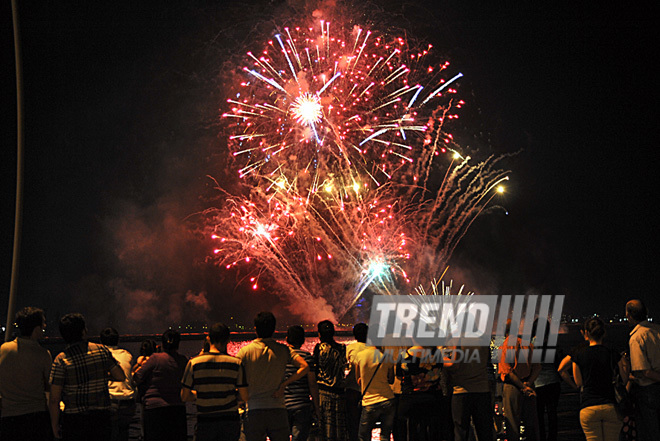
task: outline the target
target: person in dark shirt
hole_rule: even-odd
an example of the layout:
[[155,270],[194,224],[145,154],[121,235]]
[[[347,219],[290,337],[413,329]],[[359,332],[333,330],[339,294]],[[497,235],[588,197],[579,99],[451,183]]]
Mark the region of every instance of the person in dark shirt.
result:
[[346,415],[344,395],[345,391],[345,371],[348,366],[346,355],[346,346],[334,341],[334,325],[328,320],[320,321],[317,327],[320,341],[313,350],[314,362],[317,368],[317,381],[319,389],[319,395],[321,419],[320,424],[322,441],[343,441],[347,439]]
[[195,430],[195,441],[237,441],[240,437],[239,399],[244,402],[248,401],[248,390],[245,371],[239,359],[228,355],[227,350],[230,334],[229,328],[224,323],[216,323],[210,327],[206,340],[208,348],[188,362],[182,380],[181,397],[182,401],[195,401],[197,410],[197,424]]
[[441,378],[440,374],[442,367],[442,363],[434,363],[422,360],[425,351],[424,347],[416,345],[406,350],[405,355],[398,362],[395,369],[396,375],[401,381],[401,392],[399,407],[399,418],[405,418],[407,438],[421,441],[439,439],[439,416],[441,412],[440,405],[436,392],[438,389]]
[[614,369],[618,366],[624,379],[624,370],[619,362],[620,357],[603,344],[605,329],[604,322],[597,316],[586,321],[582,332],[585,339],[589,342],[589,346],[573,357],[573,372],[575,383],[580,389],[580,422],[587,441],[614,441],[618,440],[622,424],[617,415],[615,407],[614,391],[612,383]]
[[142,399],[144,406],[144,418],[143,422],[145,441],[157,440],[186,441],[187,437],[186,408],[180,396],[182,378],[188,359],[184,356],[178,353],[180,334],[174,330],[167,330],[162,336],[163,353],[154,353],[134,374],[134,379],[137,385],[145,382],[146,390]]

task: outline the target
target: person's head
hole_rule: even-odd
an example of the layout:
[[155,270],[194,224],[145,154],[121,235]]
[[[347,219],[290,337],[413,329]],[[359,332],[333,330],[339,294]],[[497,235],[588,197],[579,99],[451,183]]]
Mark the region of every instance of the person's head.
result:
[[[538,317],[534,322],[532,327],[532,331],[531,335],[536,338],[535,346],[542,346],[547,345],[548,340],[550,332],[550,321],[544,318]],[[543,335],[539,335],[538,328],[541,322],[541,320],[545,321],[545,327]]]
[[368,327],[369,326],[364,323],[357,323],[353,328],[353,334],[357,341],[362,343],[366,343],[368,331]]
[[641,300],[637,299],[634,299],[627,302],[626,307],[626,317],[631,323],[636,324],[646,320],[648,315],[647,310],[645,306]]
[[32,336],[34,329],[38,327],[42,329],[45,327],[45,315],[43,310],[33,307],[25,307],[18,312],[15,317],[15,322],[19,330],[22,337],[28,338]]
[[303,327],[299,325],[292,325],[287,330],[287,335],[286,340],[288,344],[295,348],[300,348],[304,344],[305,340],[305,333]]
[[178,351],[180,340],[180,333],[175,330],[169,329],[163,333],[161,343],[162,341],[162,347],[164,352],[170,353]]
[[332,322],[328,320],[324,320],[319,322],[317,326],[320,342],[332,342],[335,330]]
[[101,331],[100,336],[100,341],[102,345],[109,346],[117,346],[119,343],[119,334],[117,330],[111,327],[108,327]]
[[254,320],[254,324],[257,337],[262,338],[270,338],[274,333],[276,326],[276,317],[270,312],[267,311],[258,313]]
[[597,317],[593,317],[585,321],[583,328],[585,338],[590,341],[601,342],[605,334],[605,324],[601,318]]
[[151,339],[148,339],[143,341],[140,347],[140,355],[145,357],[149,357],[150,356],[155,352],[156,352],[157,345],[156,341],[155,341]]
[[222,323],[214,323],[210,328],[208,334],[209,339],[210,343],[217,347],[225,346],[229,342],[230,330],[226,325]]
[[67,344],[74,343],[84,339],[86,331],[86,323],[83,315],[78,313],[70,313],[61,317],[59,324],[59,330],[62,337]]

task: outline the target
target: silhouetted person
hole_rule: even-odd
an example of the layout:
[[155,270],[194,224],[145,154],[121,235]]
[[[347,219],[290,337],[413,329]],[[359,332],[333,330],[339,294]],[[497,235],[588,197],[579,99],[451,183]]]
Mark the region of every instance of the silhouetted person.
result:
[[594,317],[585,322],[583,330],[584,339],[589,342],[589,346],[574,357],[573,369],[574,381],[580,389],[580,422],[587,441],[618,441],[622,425],[615,408],[614,389],[612,383],[614,368],[619,362],[620,356],[602,344],[605,333],[605,324],[600,318]]
[[315,363],[317,367],[317,379],[321,412],[320,431],[320,437],[322,441],[343,441],[347,439],[345,399],[345,371],[348,366],[345,345],[338,343],[334,340],[334,325],[328,320],[320,321],[317,327],[320,341],[315,347],[313,354]]
[[[287,343],[297,354],[303,358],[310,368],[306,376],[290,384],[285,389],[285,393],[284,397],[289,419],[289,425],[291,433],[291,441],[307,441],[312,424],[312,419],[314,414],[319,415],[319,396],[314,364],[312,355],[308,352],[301,349],[305,341],[304,328],[299,325],[295,325],[288,328],[287,333]],[[287,378],[297,372],[297,367],[292,363],[287,364],[285,377]]]
[[391,361],[385,360],[381,347],[370,346],[355,355],[354,360],[356,376],[361,389],[362,407],[358,437],[359,441],[372,441],[372,432],[377,422],[381,423],[380,441],[389,441],[394,423],[396,409],[394,399],[394,393],[390,385],[394,382],[394,366]]
[[142,342],[140,347],[139,356],[137,357],[135,365],[132,368],[133,373],[143,365],[153,353],[157,352],[158,347],[157,342],[151,339],[147,339]]
[[27,307],[16,313],[15,322],[20,332],[20,336],[11,342],[4,343],[0,349],[0,397],[2,397],[2,417],[0,421],[0,441],[11,440],[39,441],[53,439],[45,392],[49,390],[48,379],[52,362],[51,354],[37,343],[42,338],[46,324],[44,312],[39,308]]
[[126,377],[123,381],[110,381],[109,386],[111,406],[112,441],[127,441],[129,436],[129,426],[135,414],[136,408],[136,392],[131,373],[132,354],[126,350],[118,347],[119,341],[119,332],[115,329],[110,327],[103,330],[100,334],[100,342],[108,348],[121,367]]
[[190,360],[186,367],[182,382],[181,397],[183,401],[195,401],[197,412],[197,423],[195,431],[195,441],[237,441],[240,436],[240,422],[238,410],[239,399],[245,403],[248,399],[248,394],[245,371],[239,359],[227,354],[227,346],[230,335],[229,328],[222,323],[215,323],[210,328],[205,340],[208,344],[208,349]]
[[346,423],[349,441],[357,441],[360,422],[361,406],[360,408],[361,392],[357,380],[355,369],[355,356],[360,352],[367,348],[366,344],[368,331],[368,326],[364,323],[357,323],[353,328],[353,332],[356,342],[350,343],[346,347],[347,360],[349,364],[349,371],[346,377],[345,390],[346,414]]
[[61,438],[66,441],[111,440],[111,419],[108,380],[122,381],[126,378],[123,370],[105,346],[86,341],[87,330],[84,318],[81,314],[72,313],[61,317],[59,324],[59,331],[67,346],[54,360],[50,376],[51,391],[49,402],[52,430],[55,437],[60,438],[60,401],[64,402],[65,407],[61,420]]
[[[501,379],[504,383],[502,394],[502,402],[504,415],[506,422],[507,436],[510,441],[519,441],[521,433],[521,419],[524,423],[525,434],[528,441],[535,441],[539,440],[538,427],[538,415],[536,405],[536,393],[533,387],[535,381],[541,369],[540,363],[531,363],[532,353],[531,345],[524,346],[520,337],[517,336],[517,328],[511,328],[510,319],[507,327],[510,331],[501,348],[501,358],[498,368]],[[518,326],[519,322],[512,325]]]
[[144,409],[143,424],[145,441],[185,441],[187,437],[186,409],[180,395],[182,379],[185,367],[188,361],[186,357],[178,353],[180,334],[174,330],[167,330],[162,336],[162,343],[163,352],[152,354],[146,362],[135,372],[134,377],[136,384],[145,383],[145,392],[142,398]]
[[[289,441],[288,415],[286,409],[284,399],[285,388],[290,384],[304,377],[309,369],[308,364],[293,349],[275,341],[272,337],[276,327],[276,318],[271,312],[260,312],[254,320],[255,329],[257,338],[239,350],[237,356],[241,361],[246,371],[249,395],[247,417],[244,425],[247,441],[263,441],[267,435],[271,441]],[[297,367],[297,371],[287,379],[283,381],[287,365],[290,361]]]
[[442,364],[438,362],[421,361],[425,354],[430,354],[429,350],[419,345],[415,345],[406,350],[402,358],[398,360],[396,367],[396,375],[401,381],[401,393],[399,398],[398,415],[399,420],[404,420],[405,426],[406,439],[414,439],[420,441],[434,441],[442,438],[440,431],[442,427],[451,435],[453,431],[448,424],[444,427],[441,423],[443,418],[451,422],[450,401],[448,400],[446,409],[442,406],[444,397],[439,389],[441,380]]
[[494,441],[493,409],[491,401],[491,390],[488,375],[488,368],[490,360],[490,348],[486,346],[461,346],[464,355],[476,353],[480,356],[457,362],[451,361],[443,365],[448,371],[453,389],[451,409],[454,426],[454,441],[469,441],[472,423],[479,441]]
[[640,300],[631,300],[626,305],[626,317],[634,328],[630,333],[629,347],[630,345],[631,393],[636,405],[636,421],[639,441],[656,440],[660,434],[660,326],[649,322],[647,318],[647,309]]

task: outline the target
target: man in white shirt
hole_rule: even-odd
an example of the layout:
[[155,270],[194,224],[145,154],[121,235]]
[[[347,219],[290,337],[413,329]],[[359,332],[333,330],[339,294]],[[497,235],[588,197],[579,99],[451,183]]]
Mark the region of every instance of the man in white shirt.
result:
[[630,334],[629,344],[630,348],[630,363],[632,386],[631,393],[637,404],[636,409],[636,420],[639,441],[656,440],[660,430],[660,326],[649,322],[647,318],[647,309],[639,299],[629,301],[626,305],[626,317],[630,323],[634,327]]
[[[310,368],[304,359],[291,348],[275,341],[272,337],[276,328],[276,320],[272,312],[260,312],[254,319],[257,338],[239,350],[236,356],[244,366],[248,385],[247,417],[244,426],[247,441],[257,441],[264,440],[267,436],[273,441],[288,441],[290,433],[287,412],[284,399],[285,388],[290,384],[306,376]],[[285,380],[286,365],[291,362],[297,368],[296,372]]]
[[112,355],[118,362],[126,377],[123,381],[108,381],[111,405],[112,423],[112,441],[127,441],[129,433],[129,426],[135,415],[136,405],[135,387],[132,380],[131,370],[132,358],[131,353],[124,349],[118,347],[119,339],[119,335],[117,330],[113,328],[105,328],[100,335],[100,342],[109,349]]
[[2,399],[2,417],[0,421],[0,440],[13,440],[38,441],[52,439],[52,434],[45,392],[49,390],[48,378],[52,362],[51,354],[39,344],[46,325],[44,312],[39,308],[27,307],[17,313],[15,320],[21,335],[13,341],[4,343],[0,349],[0,395]]

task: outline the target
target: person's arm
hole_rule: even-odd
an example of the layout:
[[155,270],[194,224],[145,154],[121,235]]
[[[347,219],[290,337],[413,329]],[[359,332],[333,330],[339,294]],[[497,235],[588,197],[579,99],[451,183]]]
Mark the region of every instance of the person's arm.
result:
[[249,389],[246,376],[245,368],[241,360],[239,367],[236,387],[237,392],[238,390],[239,407],[244,407],[247,403],[249,399]]
[[182,375],[180,396],[182,401],[187,402],[191,402],[196,400],[197,395],[196,390],[194,390],[195,383],[194,382],[194,373],[193,368],[192,361],[189,361],[186,365],[183,376]]
[[561,378],[575,390],[579,389],[573,378],[572,373],[572,368],[573,362],[571,357],[572,356],[568,355],[562,359],[560,363],[558,368],[558,372]]
[[155,366],[156,362],[155,361],[155,357],[151,356],[133,373],[133,379],[136,386],[146,381],[147,378]]
[[314,410],[317,416],[320,417],[320,405],[319,392],[317,380],[315,373],[310,370],[307,374],[307,380],[310,393],[312,400]]
[[50,384],[49,379],[52,366],[52,361],[53,363],[52,357],[49,351],[46,351],[48,355],[44,357],[43,371],[43,375],[44,391],[47,395],[50,391]]
[[514,385],[524,394],[528,396],[536,395],[534,389],[529,385],[521,380],[515,372],[512,370],[506,374],[510,382]]
[[52,432],[55,439],[61,439],[60,428],[59,424],[60,418],[60,404],[62,393],[63,386],[58,385],[51,385],[50,390],[50,396],[48,402],[48,407],[50,415]]
[[393,365],[389,365],[387,369],[387,378],[388,382],[390,385],[394,383],[394,369]]
[[111,378],[115,381],[123,381],[127,378],[123,370],[120,365],[119,366],[118,364],[111,368],[110,373]]
[[621,356],[617,363],[619,374],[626,388],[628,388],[628,384],[630,379],[630,361],[625,351]]
[[635,371],[633,372],[635,378],[646,378],[650,380],[658,382],[659,380],[660,382],[660,373],[655,371],[651,369],[647,369],[649,370]]
[[185,402],[191,402],[195,401],[197,396],[197,392],[194,390],[184,386],[181,388],[180,397],[181,395],[181,400]]
[[651,368],[652,367],[646,355],[645,344],[644,340],[636,334],[629,340],[630,358],[630,370],[629,379],[634,381],[646,378],[656,381],[655,376]]
[[583,384],[581,373],[581,371],[577,363],[573,363],[573,376],[576,384],[578,388],[582,388]]
[[133,365],[131,370],[132,374],[133,374],[141,367],[144,362],[146,357],[142,356],[139,356],[137,359],[135,364]]
[[303,358],[297,354],[291,360],[298,370],[292,375],[281,383],[277,391],[273,395],[273,397],[278,398],[284,396],[284,391],[287,386],[292,383],[302,378],[306,375],[309,370],[309,366]]
[[248,388],[247,386],[245,387],[239,387],[237,388],[239,395],[240,399],[245,403],[247,403],[249,398]]
[[[520,388],[520,385],[516,384],[515,381],[520,379],[515,374],[513,378],[509,378],[509,375],[513,370],[514,365],[511,364],[508,356],[509,350],[515,350],[515,346],[510,346],[509,340],[512,336],[507,336],[507,337],[499,348],[499,352],[498,373],[502,381],[504,381],[508,378],[516,387]],[[523,382],[517,381],[521,384]]]

